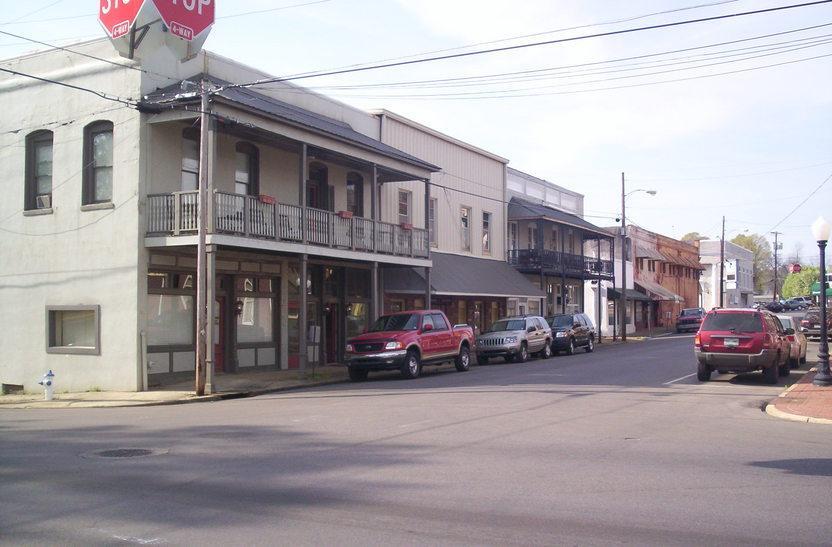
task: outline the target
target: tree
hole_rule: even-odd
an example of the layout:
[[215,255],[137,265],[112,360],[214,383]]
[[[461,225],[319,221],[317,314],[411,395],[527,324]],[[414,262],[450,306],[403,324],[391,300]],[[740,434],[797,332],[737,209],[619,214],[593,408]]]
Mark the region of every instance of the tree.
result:
[[773,264],[772,249],[770,244],[764,236],[759,234],[739,234],[732,239],[731,242],[753,252],[753,273],[755,293],[763,293],[767,286],[773,280]]
[[798,273],[791,273],[787,275],[783,283],[781,291],[783,298],[791,298],[801,296],[807,296],[811,295],[811,285],[819,279],[819,268],[815,267],[805,267]]
[[697,232],[690,232],[681,237],[681,241],[691,243],[698,241],[709,239],[705,236],[703,236]]

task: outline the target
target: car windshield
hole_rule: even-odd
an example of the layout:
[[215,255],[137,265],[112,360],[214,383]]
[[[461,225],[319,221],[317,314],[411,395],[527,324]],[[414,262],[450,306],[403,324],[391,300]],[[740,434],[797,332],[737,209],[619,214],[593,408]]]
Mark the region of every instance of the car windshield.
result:
[[525,330],[525,320],[521,319],[515,319],[513,320],[501,320],[494,323],[488,332],[494,332],[517,331]]
[[706,317],[702,327],[702,331],[724,331],[747,332],[762,332],[763,327],[760,315],[756,313],[711,313]]
[[778,318],[785,329],[786,328],[793,328],[792,322],[792,318],[788,316],[778,316]]
[[400,331],[417,330],[419,325],[419,314],[396,314],[381,317],[377,320],[370,330],[370,332],[391,331]]
[[695,309],[684,309],[682,310],[680,315],[683,316],[690,316],[699,315],[702,311],[698,308],[693,308]]
[[568,315],[560,315],[551,317],[548,321],[551,327],[555,328],[560,327],[571,327],[574,325],[572,316]]

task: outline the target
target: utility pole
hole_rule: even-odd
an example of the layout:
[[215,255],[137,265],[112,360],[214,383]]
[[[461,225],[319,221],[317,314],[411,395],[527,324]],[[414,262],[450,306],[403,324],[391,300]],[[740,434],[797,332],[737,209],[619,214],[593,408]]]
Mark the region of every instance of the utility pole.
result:
[[725,216],[723,216],[722,221],[721,246],[720,247],[720,271],[719,292],[720,290],[719,299],[719,307],[722,308],[724,307],[724,268],[725,258],[724,254],[725,250]]
[[208,153],[209,145],[208,140],[209,122],[209,83],[203,79],[200,84],[201,105],[200,114],[200,151],[198,191],[198,235],[197,262],[196,347],[195,380],[195,395],[202,396],[205,392],[206,368],[206,355],[209,348],[206,347],[206,332],[209,327],[208,320],[206,290],[207,261],[206,246],[206,239],[208,196],[207,192],[209,161]]
[[779,249],[778,237],[782,233],[775,231],[771,232],[774,236],[774,281],[772,301],[776,301],[778,292],[777,293],[778,279],[778,247]]
[[626,266],[627,246],[626,227],[625,204],[625,175],[623,171],[621,174],[621,207],[622,211],[621,218],[621,270],[622,284],[620,293],[621,297],[620,315],[621,337],[622,342],[626,343],[627,339],[626,330],[627,323],[626,316],[627,309],[626,294]]

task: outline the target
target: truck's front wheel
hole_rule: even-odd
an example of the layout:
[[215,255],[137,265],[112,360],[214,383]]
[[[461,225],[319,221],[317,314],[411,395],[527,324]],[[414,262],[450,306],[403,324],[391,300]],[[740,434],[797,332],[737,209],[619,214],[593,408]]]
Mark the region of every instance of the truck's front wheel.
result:
[[354,382],[358,382],[367,380],[368,374],[368,370],[359,368],[349,367],[348,370],[349,375],[349,379]]
[[421,367],[419,356],[414,350],[408,350],[404,364],[401,370],[402,376],[407,379],[415,379],[420,375]]
[[462,372],[468,371],[470,367],[470,349],[466,346],[461,346],[459,353],[455,360],[455,366],[457,371]]

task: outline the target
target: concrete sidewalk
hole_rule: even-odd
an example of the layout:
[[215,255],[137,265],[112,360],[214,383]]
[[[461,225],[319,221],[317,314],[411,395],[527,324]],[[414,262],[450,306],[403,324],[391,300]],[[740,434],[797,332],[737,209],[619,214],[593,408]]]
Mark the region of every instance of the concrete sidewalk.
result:
[[92,408],[146,406],[164,405],[214,401],[233,398],[239,398],[292,389],[345,382],[348,378],[346,367],[340,366],[326,366],[312,370],[302,371],[294,370],[248,371],[235,374],[223,374],[216,377],[216,393],[200,397],[195,396],[192,378],[140,392],[123,392],[97,391],[74,393],[56,393],[52,401],[43,401],[43,394],[17,394],[0,396],[0,409],[61,408]]
[[813,368],[803,375],[799,381],[784,391],[781,395],[766,406],[766,412],[772,416],[792,421],[832,425],[832,387],[819,387],[811,384],[817,370]]

